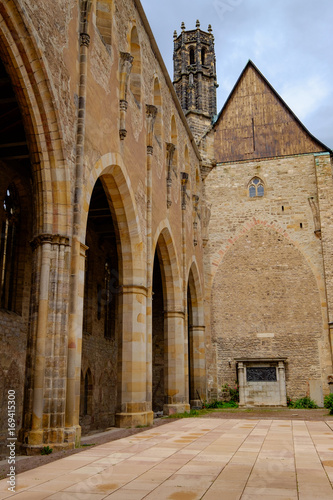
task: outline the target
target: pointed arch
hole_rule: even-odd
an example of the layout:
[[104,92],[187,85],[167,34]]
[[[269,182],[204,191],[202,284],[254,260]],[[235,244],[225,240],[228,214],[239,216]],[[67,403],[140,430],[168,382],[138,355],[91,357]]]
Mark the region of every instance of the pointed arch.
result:
[[[69,209],[71,200],[70,189],[70,176],[64,160],[63,149],[63,144],[58,117],[58,112],[54,105],[55,100],[42,56],[33,36],[29,32],[19,6],[10,1],[0,5],[0,56],[10,77],[22,115],[26,135],[28,143],[34,182],[34,195],[36,216],[34,223],[34,234],[45,233],[58,233],[66,235],[70,234],[70,220],[71,214]],[[53,168],[56,163],[57,169]]]
[[[161,223],[155,234],[153,245],[155,257],[155,271],[153,275],[153,293],[154,291],[154,275],[159,274],[157,286],[159,301],[159,311],[154,310],[153,302],[153,342],[153,404],[160,405],[164,401],[163,410],[166,415],[175,410],[174,405],[181,405],[179,411],[185,411],[185,387],[184,324],[185,320],[182,297],[182,285],[175,247],[170,229],[167,224]],[[163,351],[158,353],[159,363],[154,363],[156,348],[161,350],[161,346]],[[162,316],[163,323],[155,328],[154,317],[159,320]]]
[[161,89],[158,77],[156,75],[154,79],[153,98],[153,103],[157,110],[156,118],[154,127],[154,131],[157,141],[161,144],[163,137],[162,138],[163,130],[163,117],[162,115],[163,111],[162,102]]
[[201,404],[200,400],[206,400],[206,377],[205,354],[205,336],[204,317],[203,294],[200,278],[196,261],[194,259],[189,270],[187,285],[187,334],[188,356],[188,385],[189,401],[192,406],[197,406]]
[[110,207],[111,213],[117,222],[118,231],[119,259],[120,283],[123,285],[138,283],[143,284],[145,277],[145,267],[143,257],[143,246],[142,233],[139,224],[139,218],[133,190],[130,179],[121,157],[118,153],[108,153],[98,160],[91,172],[90,176],[86,185],[85,202],[82,211],[81,241],[84,241],[90,201],[94,186],[98,178],[100,178],[104,188],[106,196],[110,201]]
[[156,232],[153,241],[153,255],[157,250],[161,262],[163,266],[162,278],[163,284],[163,288],[165,299],[165,305],[164,303],[165,310],[180,310],[182,302],[181,283],[178,259],[175,248],[174,241],[169,224],[164,226],[164,222],[162,222]]
[[193,324],[200,325],[204,325],[204,312],[203,295],[203,291],[197,263],[195,259],[193,259],[189,270],[188,277],[188,286],[191,294],[192,300],[192,304]]
[[[325,296],[325,286],[321,286],[320,272],[314,272],[314,267],[296,243],[291,241],[288,234],[276,226],[265,221],[253,221],[230,242],[230,247],[220,257],[210,290],[213,315],[212,320],[212,336],[217,339],[219,360],[218,366],[220,382],[234,383],[236,370],[235,359],[256,357],[259,350],[261,358],[269,358],[275,353],[288,358],[287,391],[293,398],[297,398],[307,391],[307,383],[312,380],[326,384],[328,362],[329,342]],[[311,361],[305,354],[311,350]]]

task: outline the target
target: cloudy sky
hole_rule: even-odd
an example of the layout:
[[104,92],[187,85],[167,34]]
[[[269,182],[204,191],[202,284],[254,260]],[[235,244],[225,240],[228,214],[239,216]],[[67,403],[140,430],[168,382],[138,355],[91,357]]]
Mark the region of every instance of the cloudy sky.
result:
[[250,58],[312,134],[329,147],[333,149],[333,0],[169,0],[165,1],[149,0],[141,0],[148,19],[171,78],[173,77],[173,31],[181,32],[180,25],[183,20],[187,30],[195,28],[196,19],[200,19],[201,29],[207,30],[208,24],[212,24],[215,41],[218,81],[218,110],[220,110],[244,67]]

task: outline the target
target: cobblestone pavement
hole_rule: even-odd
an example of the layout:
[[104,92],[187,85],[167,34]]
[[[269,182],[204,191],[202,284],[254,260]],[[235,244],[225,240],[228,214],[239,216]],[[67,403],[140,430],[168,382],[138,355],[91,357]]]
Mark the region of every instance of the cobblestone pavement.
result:
[[195,500],[199,499],[210,500],[288,500],[333,500],[333,431],[326,421],[312,421],[277,419],[229,419],[202,418],[177,420],[141,433],[97,446],[26,472],[16,476],[16,493],[9,493],[7,479],[0,481],[0,499],[12,497],[19,500],[39,500],[43,499],[66,500],[97,500],[101,499],[126,500]]

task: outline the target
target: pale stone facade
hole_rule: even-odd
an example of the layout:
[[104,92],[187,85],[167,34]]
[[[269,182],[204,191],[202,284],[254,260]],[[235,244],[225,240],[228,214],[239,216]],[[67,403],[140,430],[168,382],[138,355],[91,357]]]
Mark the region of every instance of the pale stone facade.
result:
[[[223,115],[211,126],[216,110],[216,74],[213,35],[198,28],[190,32],[191,45],[185,46],[180,86],[183,97],[190,89],[184,113],[157,47],[139,0],[69,0],[37,2],[14,0],[0,2],[0,68],[2,129],[0,135],[1,201],[1,326],[0,395],[5,409],[9,390],[16,392],[16,434],[24,452],[35,453],[46,444],[56,449],[76,446],[83,432],[117,426],[150,425],[154,411],[182,412],[219,393],[221,384],[235,380],[241,363],[271,363],[278,371],[275,398],[284,404],[284,376],[289,396],[327,393],[327,376],[332,373],[329,328],[333,312],[333,238],[331,201],[333,193],[330,152],[300,128],[301,151],[257,157],[255,149],[247,159],[229,157],[228,141],[220,141],[215,131],[223,129]],[[1,443],[7,439],[7,413],[1,412]],[[248,196],[261,185],[265,196]],[[186,38],[185,28],[175,44]]]

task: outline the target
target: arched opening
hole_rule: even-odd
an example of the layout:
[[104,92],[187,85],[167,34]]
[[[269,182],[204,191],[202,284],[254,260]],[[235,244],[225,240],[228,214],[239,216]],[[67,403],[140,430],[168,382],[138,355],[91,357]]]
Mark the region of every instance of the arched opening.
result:
[[201,64],[204,65],[205,65],[206,61],[206,49],[203,47],[201,50]]
[[[29,243],[33,236],[33,215],[35,208],[33,204],[33,177],[22,113],[11,80],[2,61],[0,59],[0,85],[1,89],[0,108],[0,221],[1,228],[0,249],[0,313],[1,335],[0,347],[1,351],[0,370],[4,373],[11,373],[12,379],[6,378],[9,384],[5,390],[14,389],[16,393],[16,431],[21,428],[23,417],[24,382],[27,378],[25,371],[27,352],[31,287],[32,261],[32,251]],[[8,425],[1,420],[0,437],[0,442],[5,442],[1,438],[6,435]],[[13,358],[16,362],[11,365]],[[14,371],[10,372],[12,366]]]
[[141,100],[141,51],[137,29],[134,25],[131,32],[130,53],[134,57],[133,62],[130,79],[130,88],[137,104],[139,105]]
[[163,267],[158,249],[157,249],[155,253],[153,272],[153,289],[152,312],[152,391],[152,407],[154,412],[158,412],[163,411],[163,407],[165,403],[165,337],[164,314],[164,304],[163,281],[162,273]]
[[157,77],[154,80],[154,94],[153,103],[155,107],[156,105],[157,111],[157,112],[154,129],[155,136],[159,144],[161,145],[162,137],[162,104],[161,91],[159,81]]
[[195,264],[192,264],[189,274],[187,290],[187,330],[188,352],[188,393],[191,406],[199,406],[201,401],[205,399],[206,392],[205,373],[205,354],[204,337],[203,314],[203,307],[201,297],[199,276]]
[[93,426],[94,419],[93,406],[93,381],[92,374],[90,368],[87,368],[85,376],[81,370],[81,376],[80,399],[80,423],[83,433],[89,431]]
[[172,237],[168,228],[165,227],[160,233],[156,242],[153,275],[152,337],[152,382],[153,394],[152,398],[153,410],[163,411],[165,415],[175,411],[185,411],[186,406],[185,399],[185,348],[184,327],[185,319],[182,305],[181,282],[179,274],[179,268]]
[[189,64],[191,65],[195,64],[195,51],[193,47],[191,47],[189,51]]
[[[239,367],[239,360],[262,360],[261,367],[268,367],[264,364],[265,359],[278,364],[278,359],[288,359],[285,382],[282,378],[281,386],[292,399],[302,398],[310,389],[310,397],[315,399],[316,393],[312,394],[313,386],[321,383],[322,371],[320,359],[323,325],[320,291],[314,274],[305,258],[295,245],[272,227],[258,224],[248,231],[244,231],[222,258],[215,274],[211,293],[214,315],[212,323],[212,332],[216,339],[217,345],[219,387],[227,382],[232,387],[237,377],[237,362]],[[246,373],[243,380],[245,390],[240,403],[250,400],[253,405],[267,405],[282,404],[281,395],[267,380],[259,387],[246,384],[249,380]],[[307,352],[311,352],[311,357],[307,357]],[[251,389],[258,389],[257,394]]]
[[96,5],[96,26],[103,41],[109,50],[111,48],[112,24],[112,2],[109,0],[97,0]]
[[[117,374],[118,357],[117,356],[120,319],[119,314],[119,270],[118,247],[119,243],[117,223],[112,203],[107,196],[101,179],[98,179],[92,193],[87,221],[86,242],[88,249],[86,253],[85,285],[83,325],[82,364],[89,362],[93,375],[94,385],[91,389],[92,393],[92,410],[94,418],[89,422],[85,421],[84,431],[112,426],[115,422],[115,405],[117,397],[117,387],[116,380],[109,381],[101,376],[106,366],[111,362],[111,370]],[[110,402],[109,409],[100,406],[99,395],[102,390],[104,399]]]

